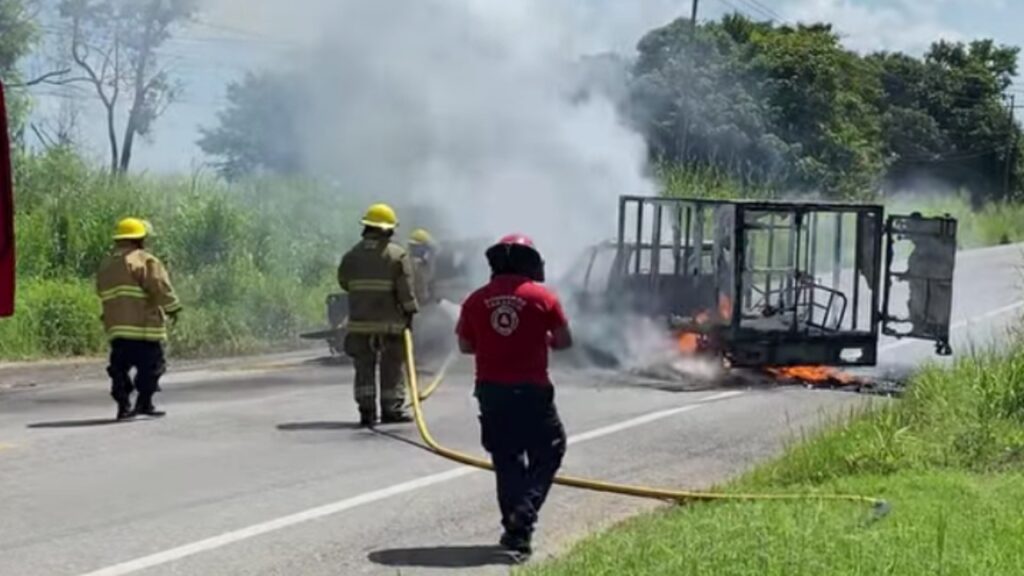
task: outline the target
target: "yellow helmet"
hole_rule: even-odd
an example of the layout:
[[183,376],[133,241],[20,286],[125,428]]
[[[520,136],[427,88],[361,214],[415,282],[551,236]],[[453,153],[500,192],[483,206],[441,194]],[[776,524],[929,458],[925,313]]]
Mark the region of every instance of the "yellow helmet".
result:
[[368,208],[361,221],[362,225],[378,228],[384,230],[390,230],[398,226],[398,219],[396,213],[389,205],[382,203],[372,205]]
[[436,244],[430,233],[426,229],[419,228],[411,232],[409,240],[409,244],[432,245]]
[[152,234],[151,226],[147,221],[137,218],[130,217],[120,220],[117,224],[113,240],[135,240],[145,238]]

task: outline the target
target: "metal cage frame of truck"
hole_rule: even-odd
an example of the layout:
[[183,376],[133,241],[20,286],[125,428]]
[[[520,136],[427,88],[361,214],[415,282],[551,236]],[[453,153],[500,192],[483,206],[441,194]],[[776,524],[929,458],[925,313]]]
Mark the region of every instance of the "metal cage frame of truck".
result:
[[[737,367],[801,365],[863,366],[876,364],[880,334],[934,340],[939,354],[949,354],[949,321],[956,242],[956,221],[949,217],[885,216],[883,206],[872,204],[701,199],[623,196],[619,201],[617,241],[593,248],[577,296],[584,312],[630,314],[661,319],[672,332],[700,331]],[[602,250],[611,259],[605,278],[592,283],[595,262]],[[895,293],[905,288],[910,294],[907,313],[899,312]],[[903,257],[909,243],[914,246],[909,259]],[[906,259],[908,270],[899,270]]]

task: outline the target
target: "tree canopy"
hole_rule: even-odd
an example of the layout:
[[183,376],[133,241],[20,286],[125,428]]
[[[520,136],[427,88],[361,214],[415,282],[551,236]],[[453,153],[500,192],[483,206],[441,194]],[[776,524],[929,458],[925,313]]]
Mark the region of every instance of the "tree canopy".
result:
[[[1022,142],[1004,96],[1016,73],[1018,49],[985,40],[962,43],[938,41],[921,57],[898,53],[858,54],[843,47],[837,34],[826,24],[780,26],[734,14],[693,27],[688,19],[679,19],[642,36],[632,59],[607,53],[586,58],[579,64],[582,83],[612,99],[647,140],[653,160],[698,169],[713,169],[745,183],[786,191],[811,191],[838,198],[862,197],[927,179],[951,187],[967,187],[977,200],[1021,196]],[[235,176],[257,170],[292,172],[300,169],[300,136],[294,128],[303,105],[300,78],[262,72],[228,88],[228,107],[219,115],[219,125],[205,130],[200,144],[227,176]],[[586,97],[586,90],[571,97]]]
[[898,53],[879,53],[862,56],[843,48],[829,25],[775,26],[734,15],[692,29],[686,19],[649,32],[639,43],[629,113],[647,137],[653,154],[662,161],[719,168],[741,179],[788,189],[816,190],[832,196],[848,197],[873,192],[881,187],[905,185],[923,177],[969,188],[979,198],[1004,196],[1005,167],[1009,164],[1011,196],[1020,188],[1018,130],[1002,97],[1016,71],[1017,50],[984,39],[966,44],[937,41],[921,59]]
[[[69,58],[83,74],[78,80],[90,85],[103,105],[106,113],[111,173],[125,173],[130,165],[136,136],[148,136],[155,121],[178,96],[182,88],[157,50],[171,38],[176,28],[190,21],[197,12],[198,0],[59,0],[58,13],[68,29],[70,41],[67,47]],[[116,126],[121,103],[128,108],[122,136],[118,137]]]
[[[0,0],[0,78],[7,84],[16,84],[20,79],[16,64],[30,52],[37,38],[37,28],[27,9],[23,0]],[[28,101],[23,94],[8,94],[8,105],[9,125],[16,139],[21,130],[28,110]]]
[[271,72],[248,73],[243,80],[229,85],[227,91],[229,106],[218,114],[218,126],[204,129],[198,144],[205,153],[218,159],[214,164],[223,177],[232,179],[248,174],[262,172],[289,174],[298,172],[301,168],[302,147],[298,132],[301,83],[299,79]]

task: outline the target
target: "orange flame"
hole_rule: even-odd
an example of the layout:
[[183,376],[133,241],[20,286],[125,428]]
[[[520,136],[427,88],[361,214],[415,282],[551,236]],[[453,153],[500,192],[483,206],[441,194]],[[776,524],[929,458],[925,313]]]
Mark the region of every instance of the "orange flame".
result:
[[[701,341],[701,335],[697,332],[691,332],[685,331],[680,333],[677,343],[679,352],[687,355],[696,353],[700,351]],[[693,321],[697,324],[705,324],[711,320],[711,315],[708,310],[703,310],[694,315]]]
[[[680,353],[690,355],[700,352],[703,341],[703,336],[697,332],[690,332],[684,331],[679,334],[677,342],[677,346]],[[719,322],[731,320],[733,311],[733,304],[731,299],[725,294],[719,293],[717,311],[718,317],[714,320]],[[692,321],[696,324],[705,324],[712,321],[712,310],[700,310],[694,316]]]
[[814,384],[820,384],[833,382],[837,382],[843,384],[851,384],[855,383],[859,380],[852,375],[831,367],[821,366],[805,365],[803,366],[777,367],[766,368],[765,371],[780,379],[796,380]]
[[718,309],[720,317],[723,321],[731,321],[733,312],[733,304],[729,296],[720,292],[718,302]]
[[693,332],[684,332],[680,334],[678,341],[678,351],[684,354],[695,354],[699,349],[700,338],[698,334]]

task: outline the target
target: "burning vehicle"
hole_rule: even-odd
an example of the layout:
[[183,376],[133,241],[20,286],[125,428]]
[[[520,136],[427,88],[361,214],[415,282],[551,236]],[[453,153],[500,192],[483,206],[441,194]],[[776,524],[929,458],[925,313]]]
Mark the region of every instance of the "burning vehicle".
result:
[[777,376],[808,380],[836,374],[822,367],[875,366],[880,335],[933,341],[939,355],[951,354],[949,337],[957,222],[948,216],[927,218],[918,214],[885,216],[882,205],[866,204],[769,201],[741,201],[625,196],[619,199],[617,239],[590,248],[560,287],[573,308],[574,326],[583,326],[579,340],[591,356],[611,364],[620,363],[633,335],[629,327],[639,322],[656,326],[678,352],[715,354],[731,367],[768,369]]

